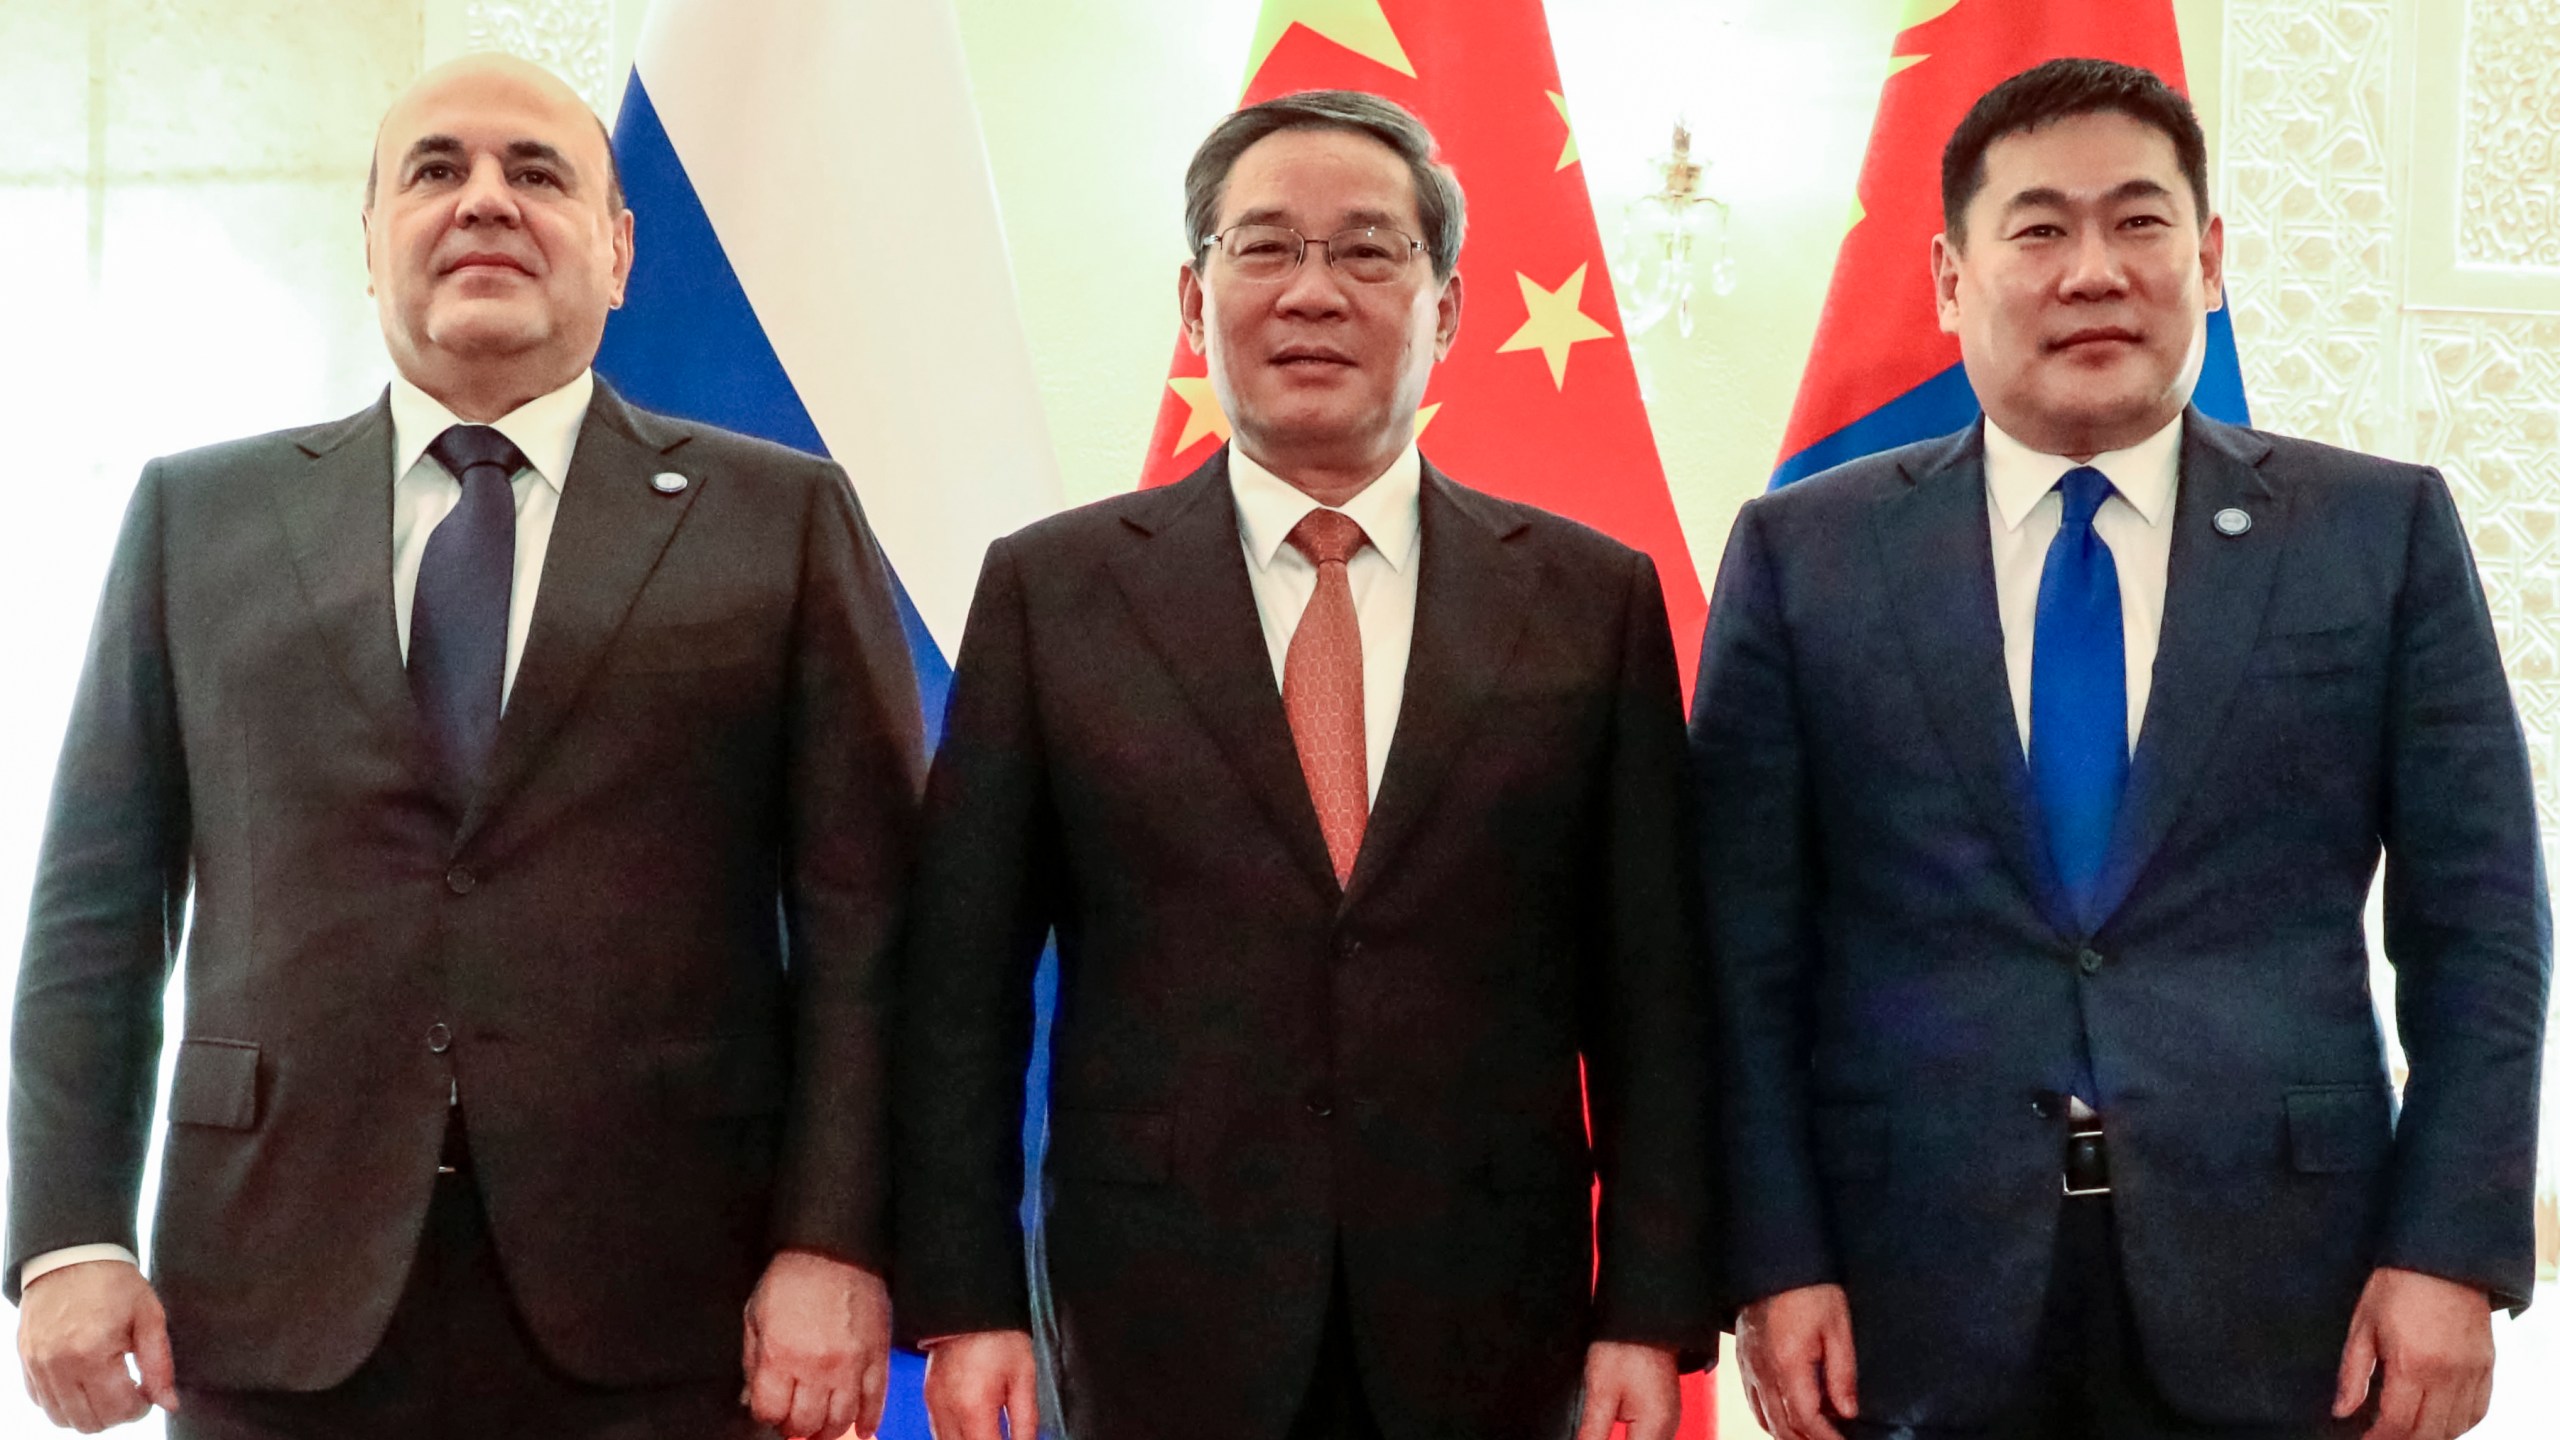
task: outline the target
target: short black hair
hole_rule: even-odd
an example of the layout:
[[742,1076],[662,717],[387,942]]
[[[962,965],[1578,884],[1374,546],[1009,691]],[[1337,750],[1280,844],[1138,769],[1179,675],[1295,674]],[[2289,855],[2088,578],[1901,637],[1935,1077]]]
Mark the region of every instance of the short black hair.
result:
[[[604,150],[607,160],[607,211],[609,215],[618,214],[626,208],[626,198],[610,131],[598,116],[595,122],[604,141]],[[378,157],[380,136],[377,130],[364,189],[363,208],[369,214],[375,202],[378,185]]]
[[2149,70],[2108,60],[2070,58],[2048,61],[2002,82],[1977,101],[1954,130],[1942,156],[1942,205],[1946,235],[1960,249],[1965,242],[1965,213],[1985,184],[1986,156],[1993,143],[2011,134],[2033,131],[2066,119],[2094,113],[2118,113],[2167,135],[2196,200],[2198,224],[2211,215],[2205,136],[2190,101]]
[[1221,120],[1196,150],[1187,171],[1185,193],[1186,246],[1195,269],[1203,262],[1227,181],[1238,158],[1257,142],[1279,132],[1306,129],[1343,131],[1365,135],[1380,142],[1402,159],[1412,174],[1418,217],[1436,278],[1444,282],[1454,273],[1465,230],[1465,197],[1452,169],[1438,159],[1436,140],[1419,119],[1403,107],[1374,94],[1346,89],[1296,92],[1240,109]]

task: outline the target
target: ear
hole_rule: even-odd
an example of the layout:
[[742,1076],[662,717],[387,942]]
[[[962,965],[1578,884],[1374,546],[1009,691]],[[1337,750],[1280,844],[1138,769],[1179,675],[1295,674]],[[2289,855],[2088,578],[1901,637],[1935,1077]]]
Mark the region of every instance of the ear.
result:
[[635,215],[626,207],[613,220],[611,241],[613,250],[611,308],[619,310],[624,302],[628,280],[635,257]]
[[1939,325],[1943,333],[1956,333],[1960,313],[1959,292],[1963,257],[1960,247],[1943,232],[1932,238],[1930,258]]
[[2203,232],[2200,251],[2200,267],[2207,312],[2223,308],[2224,290],[2225,232],[2223,218],[2218,213],[2208,218]]
[[371,212],[369,206],[360,210],[359,216],[366,275],[365,293],[369,296],[375,295],[374,276],[374,236],[371,226]]
[[1198,270],[1186,262],[1179,269],[1177,284],[1179,309],[1184,336],[1193,354],[1206,356],[1204,307],[1205,303],[1204,287]]
[[1459,327],[1463,306],[1463,274],[1454,272],[1441,290],[1437,303],[1437,323],[1435,345],[1435,357],[1444,361],[1450,352]]

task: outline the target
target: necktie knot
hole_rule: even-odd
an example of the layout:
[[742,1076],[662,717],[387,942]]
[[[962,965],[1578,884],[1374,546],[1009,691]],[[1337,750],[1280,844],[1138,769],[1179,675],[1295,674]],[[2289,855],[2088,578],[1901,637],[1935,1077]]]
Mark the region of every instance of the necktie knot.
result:
[[481,425],[457,424],[449,427],[428,446],[428,451],[457,481],[467,485],[473,477],[471,472],[486,467],[495,468],[499,481],[506,482],[529,463],[516,445],[495,428]]
[[1309,512],[1289,533],[1286,541],[1316,566],[1346,562],[1369,542],[1359,523],[1344,512],[1320,507]]
[[2112,484],[2104,473],[2093,467],[2081,466],[2064,475],[2059,483],[2063,498],[2063,523],[2064,527],[2087,526],[2113,489]]

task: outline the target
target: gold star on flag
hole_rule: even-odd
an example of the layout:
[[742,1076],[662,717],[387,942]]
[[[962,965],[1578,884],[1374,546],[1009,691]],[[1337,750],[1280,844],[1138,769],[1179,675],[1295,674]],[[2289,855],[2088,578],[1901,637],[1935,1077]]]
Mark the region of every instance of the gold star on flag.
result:
[[1175,377],[1169,380],[1169,387],[1189,408],[1189,416],[1172,453],[1178,455],[1188,450],[1204,436],[1215,436],[1221,443],[1231,438],[1231,429],[1209,378],[1200,377]]
[[1247,88],[1291,25],[1301,25],[1317,35],[1411,78],[1416,73],[1378,0],[1264,0],[1246,69]]
[[1417,444],[1442,407],[1442,402],[1434,402],[1419,409],[1416,415],[1414,430],[1414,438]]
[[1555,167],[1559,171],[1577,162],[1579,158],[1578,141],[1573,130],[1565,97],[1558,92],[1548,91],[1547,95],[1566,127],[1566,136],[1564,146]]
[[1552,292],[1540,286],[1523,273],[1516,273],[1529,319],[1498,348],[1497,354],[1534,349],[1543,351],[1557,389],[1562,390],[1571,348],[1576,343],[1613,337],[1613,333],[1578,308],[1589,267],[1586,262]]

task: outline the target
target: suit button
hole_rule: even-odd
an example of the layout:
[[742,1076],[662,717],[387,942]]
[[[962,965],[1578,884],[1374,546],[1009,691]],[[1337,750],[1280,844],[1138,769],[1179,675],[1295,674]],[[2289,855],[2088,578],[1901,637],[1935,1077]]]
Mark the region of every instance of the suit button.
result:
[[2095,976],[2105,965],[2105,958],[2094,949],[2083,948],[2079,953],[2077,959],[2077,967],[2083,975]]
[[427,1045],[431,1052],[439,1054],[445,1053],[450,1047],[452,1039],[452,1032],[446,1024],[438,1022],[431,1025],[426,1035]]
[[1318,1093],[1306,1099],[1305,1108],[1309,1114],[1319,1119],[1330,1118],[1335,1111],[1329,1095]]
[[477,879],[471,870],[464,866],[456,865],[449,870],[445,878],[449,890],[456,895],[467,895],[476,888]]
[[1346,962],[1355,960],[1361,952],[1361,944],[1356,938],[1345,935],[1337,938],[1336,952],[1339,959]]
[[2064,1101],[2058,1094],[2048,1091],[2037,1091],[2031,1100],[2031,1109],[2038,1118],[2049,1120],[2056,1118],[2064,1112]]

